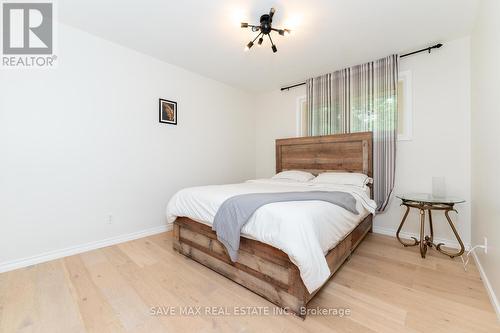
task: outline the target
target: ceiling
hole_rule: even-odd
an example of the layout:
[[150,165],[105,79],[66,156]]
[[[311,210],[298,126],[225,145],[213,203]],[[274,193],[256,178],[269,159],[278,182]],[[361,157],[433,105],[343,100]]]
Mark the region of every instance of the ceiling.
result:
[[[474,22],[478,0],[312,0],[308,1],[290,0],[253,0],[249,1],[197,0],[174,1],[170,0],[66,0],[57,2],[60,21],[106,39],[200,74],[249,91],[267,91],[314,76],[395,53],[421,48],[436,42],[449,40],[470,34]],[[293,34],[289,36],[272,35],[279,51],[273,55],[268,39],[260,49],[255,46],[247,53],[242,50],[255,33],[239,27],[241,21],[257,25],[260,15],[269,12],[270,7],[276,7],[273,26],[293,29]]]

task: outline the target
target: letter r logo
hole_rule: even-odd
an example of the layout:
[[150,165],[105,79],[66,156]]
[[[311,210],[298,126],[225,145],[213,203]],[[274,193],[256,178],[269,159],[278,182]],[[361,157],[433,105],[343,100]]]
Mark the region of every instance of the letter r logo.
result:
[[3,4],[3,54],[51,54],[53,47],[53,10],[52,3],[26,3],[8,2]]

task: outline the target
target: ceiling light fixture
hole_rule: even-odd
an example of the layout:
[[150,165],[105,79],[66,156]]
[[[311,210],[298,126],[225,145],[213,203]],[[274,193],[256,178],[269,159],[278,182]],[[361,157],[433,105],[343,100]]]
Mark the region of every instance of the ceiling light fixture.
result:
[[251,25],[247,23],[241,22],[241,28],[251,28],[253,32],[259,32],[257,36],[253,40],[249,42],[245,48],[245,51],[247,51],[253,46],[255,41],[259,39],[256,45],[261,46],[263,41],[263,37],[266,35],[268,36],[271,43],[272,52],[277,53],[277,47],[273,42],[270,33],[275,30],[279,35],[284,36],[290,35],[291,30],[287,29],[278,29],[272,28],[272,20],[275,12],[275,8],[271,8],[269,14],[265,14],[260,17],[260,25]]

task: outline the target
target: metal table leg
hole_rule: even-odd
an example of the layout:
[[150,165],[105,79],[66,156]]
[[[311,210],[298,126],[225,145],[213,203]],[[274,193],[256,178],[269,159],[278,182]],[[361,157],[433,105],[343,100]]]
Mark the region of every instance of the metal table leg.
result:
[[455,209],[451,208],[447,210],[445,210],[445,215],[448,222],[460,246],[460,250],[456,253],[452,253],[441,249],[441,246],[445,243],[441,243],[436,246],[436,249],[440,252],[452,258],[457,257],[455,256],[460,256],[464,253],[465,249],[464,245],[454,225],[449,216],[449,211],[454,211],[458,213]]
[[427,246],[432,248],[434,244],[433,243],[433,236],[434,234],[433,229],[433,225],[431,209],[428,209],[429,225],[430,232],[430,236],[425,235],[425,241]]
[[424,232],[425,234],[425,210],[421,209],[420,210],[420,253],[422,258],[425,258],[426,253],[427,249],[427,241],[426,243]]
[[415,241],[412,243],[408,243],[403,241],[399,236],[401,230],[406,220],[410,210],[410,207],[406,205],[402,204],[403,205],[406,207],[406,211],[400,224],[397,230],[396,237],[400,243],[406,247],[411,246],[415,246],[419,244],[420,242],[414,237],[411,238]]

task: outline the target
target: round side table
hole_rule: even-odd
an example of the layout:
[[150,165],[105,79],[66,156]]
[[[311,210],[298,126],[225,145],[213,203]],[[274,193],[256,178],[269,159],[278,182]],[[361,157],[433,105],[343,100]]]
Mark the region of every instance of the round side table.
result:
[[[452,258],[462,255],[465,249],[464,245],[449,215],[450,210],[459,213],[454,209],[454,205],[465,202],[466,201],[455,197],[436,197],[429,194],[414,193],[410,194],[396,195],[402,201],[401,205],[406,207],[406,211],[400,224],[397,231],[396,236],[399,242],[406,247],[419,245],[421,257],[425,258],[427,247],[431,248],[434,246],[436,250]],[[452,253],[442,249],[441,248],[445,243],[434,244],[433,239],[434,234],[433,230],[432,213],[433,210],[443,211],[450,226],[460,246],[460,250],[456,253]],[[418,209],[420,214],[420,240],[412,236],[413,242],[412,243],[404,242],[399,236],[401,230],[405,222],[411,208]],[[428,211],[430,235],[424,235],[425,229],[425,212]]]

